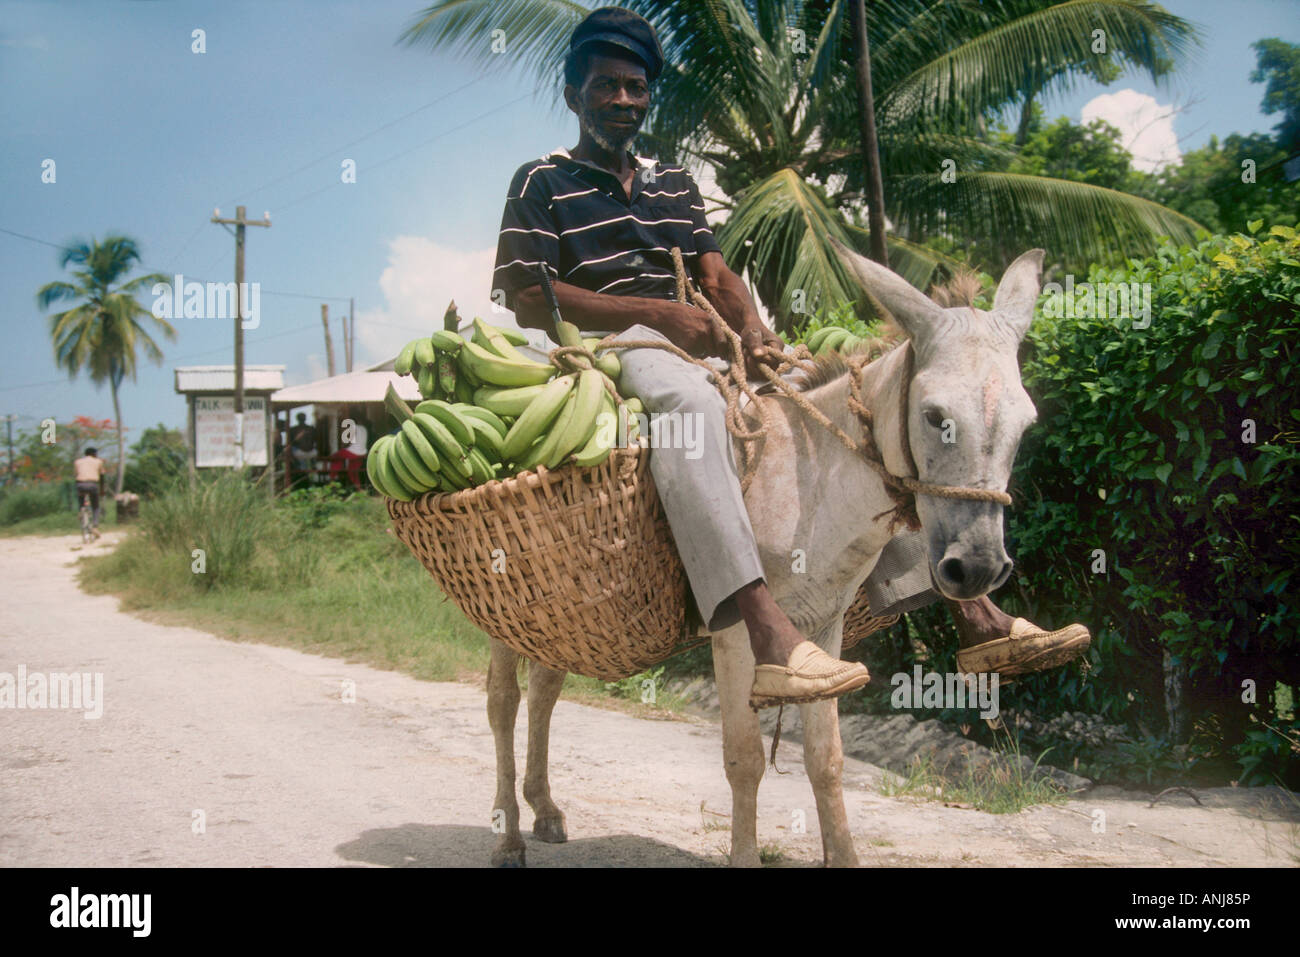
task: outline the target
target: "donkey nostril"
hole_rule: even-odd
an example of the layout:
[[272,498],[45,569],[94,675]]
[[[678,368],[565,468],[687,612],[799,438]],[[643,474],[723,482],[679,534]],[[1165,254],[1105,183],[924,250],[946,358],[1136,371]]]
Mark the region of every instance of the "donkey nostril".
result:
[[958,558],[949,558],[941,562],[940,567],[941,573],[952,582],[959,584],[963,583],[965,579],[962,563]]

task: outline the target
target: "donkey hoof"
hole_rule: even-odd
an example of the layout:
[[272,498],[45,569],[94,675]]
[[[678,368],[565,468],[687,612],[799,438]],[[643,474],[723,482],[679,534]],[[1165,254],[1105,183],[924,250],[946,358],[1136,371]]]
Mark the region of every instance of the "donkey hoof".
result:
[[567,839],[567,833],[563,814],[558,814],[554,816],[539,817],[535,820],[533,828],[533,836],[542,842],[556,844],[565,843]]
[[491,857],[491,865],[495,868],[525,868],[525,849],[522,844],[516,847],[496,848]]

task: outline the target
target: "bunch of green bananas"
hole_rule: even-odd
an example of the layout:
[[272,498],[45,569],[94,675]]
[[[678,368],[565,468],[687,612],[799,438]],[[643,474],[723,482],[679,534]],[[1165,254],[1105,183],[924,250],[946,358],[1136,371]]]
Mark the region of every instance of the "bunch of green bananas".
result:
[[[590,467],[603,463],[622,432],[634,440],[638,434],[636,413],[643,411],[640,401],[619,398],[613,380],[619,373],[618,358],[609,352],[599,357],[593,366],[563,375],[554,365],[535,362],[514,348],[525,341],[517,331],[500,329],[475,318],[470,340],[446,329],[407,344],[393,365],[398,374],[415,374],[424,401],[410,411],[391,389],[386,404],[402,424],[399,434],[382,437],[372,445],[367,462],[373,485],[386,496],[408,501],[427,492],[452,492],[546,465],[550,470],[568,464]],[[588,349],[598,340],[583,340]]]
[[809,335],[805,343],[810,351],[816,355],[833,350],[849,352],[862,342],[862,338],[857,335],[850,330],[841,326],[828,325],[822,327]]

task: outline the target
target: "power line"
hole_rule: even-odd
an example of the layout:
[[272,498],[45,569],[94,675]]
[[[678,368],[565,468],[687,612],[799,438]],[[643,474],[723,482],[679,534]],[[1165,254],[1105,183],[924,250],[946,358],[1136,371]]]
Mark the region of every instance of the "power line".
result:
[[[337,156],[340,152],[358,144],[383,131],[421,112],[487,78],[487,74],[480,74],[478,77],[393,120],[381,125],[349,142],[325,152],[295,169],[248,191],[244,191],[246,196],[252,196],[295,175],[308,169],[325,159]],[[235,201],[233,200],[228,205],[233,205]]]
[[[75,380],[65,377],[60,379],[36,383],[30,383],[14,386],[0,387],[0,392],[4,392],[31,389],[60,384],[67,384]],[[264,336],[260,336],[250,341],[250,346],[254,346],[262,342],[318,328],[316,323]],[[180,356],[168,357],[166,361],[171,362],[185,361],[210,355],[229,351],[228,345],[212,349]]]
[[[367,170],[374,170],[388,163],[440,140],[449,135],[533,96],[531,92],[502,104],[459,125],[448,129],[429,139],[374,163],[368,164]],[[278,213],[283,211],[337,186],[345,185],[339,182],[329,184],[282,204],[273,204]]]
[[[349,297],[260,289],[260,294],[265,295],[309,299],[315,301],[337,301],[342,302],[349,301]],[[26,240],[61,250],[64,246],[0,227],[1,232]],[[222,280],[213,280],[191,275],[187,277],[197,282],[225,282]],[[156,269],[150,270],[144,267],[140,267],[146,271],[160,272],[165,274],[166,270]],[[184,276],[183,272],[178,273]],[[178,274],[173,271],[173,275]]]

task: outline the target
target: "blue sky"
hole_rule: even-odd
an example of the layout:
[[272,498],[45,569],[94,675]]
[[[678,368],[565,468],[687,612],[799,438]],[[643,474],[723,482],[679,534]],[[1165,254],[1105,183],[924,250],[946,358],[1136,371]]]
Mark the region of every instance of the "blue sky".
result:
[[[216,2],[0,2],[0,228],[53,244],[118,231],[139,240],[147,270],[221,281],[232,279],[234,241],[223,227],[207,222],[215,205],[228,217],[241,202],[253,218],[270,211],[273,227],[248,230],[248,279],[262,283],[261,325],[246,334],[246,362],[285,364],[288,384],[310,381],[325,369],[319,304],[328,296],[341,368],[340,317],[355,296],[357,367],[388,359],[405,340],[432,328],[453,296],[466,319],[476,313],[501,324],[510,319],[489,312],[490,269],[506,186],[520,163],[577,139],[576,119],[503,56],[487,70],[457,58],[395,44],[399,33],[422,6],[420,0]],[[1255,62],[1249,43],[1269,35],[1300,42],[1300,5],[1292,0],[1171,0],[1164,6],[1202,27],[1205,47],[1173,85],[1159,89],[1142,77],[1126,76],[1107,89],[1090,83],[1048,104],[1050,114],[1116,116],[1135,105],[1156,111],[1183,106],[1166,124],[1182,150],[1203,145],[1210,135],[1269,130],[1277,119],[1258,112],[1263,86],[1247,81]],[[45,319],[33,300],[39,285],[61,278],[53,247],[0,232],[0,304],[8,347],[0,353],[0,414],[18,414],[17,428],[31,429],[43,418],[112,417],[111,399],[84,379],[72,382],[55,368]],[[129,442],[150,424],[183,425],[184,401],[172,390],[174,366],[232,362],[230,321],[181,318],[161,366],[146,364],[122,392]],[[340,162],[356,161],[357,183],[340,183]],[[206,53],[190,52],[194,29],[206,31]],[[56,161],[57,182],[41,183],[42,162]],[[1097,99],[1124,89],[1126,98]]]

